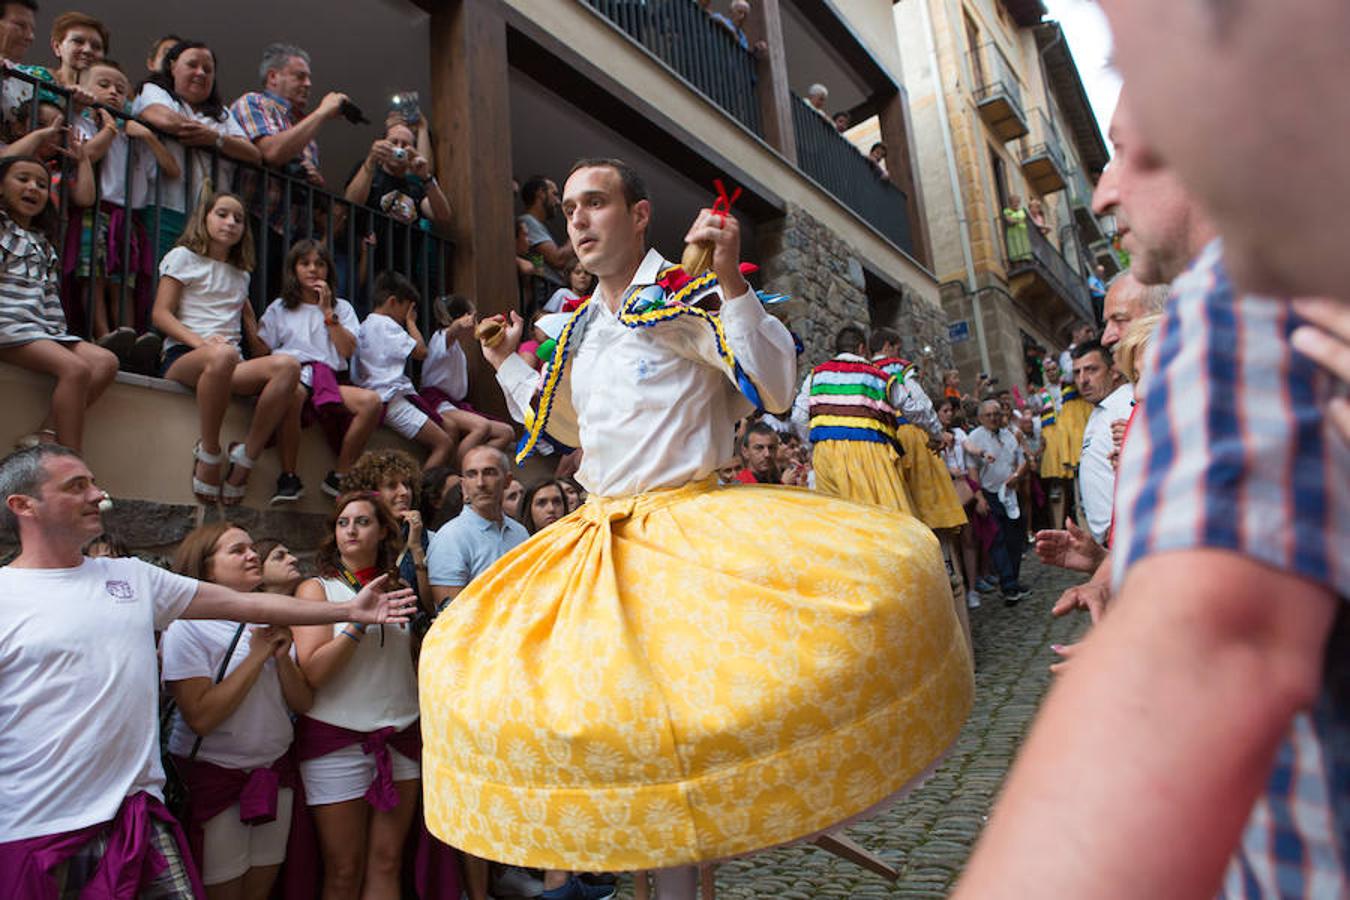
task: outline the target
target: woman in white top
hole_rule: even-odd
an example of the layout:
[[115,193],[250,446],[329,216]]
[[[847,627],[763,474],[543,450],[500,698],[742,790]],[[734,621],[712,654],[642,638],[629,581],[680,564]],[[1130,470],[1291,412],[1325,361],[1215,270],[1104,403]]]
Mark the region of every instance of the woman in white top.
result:
[[[186,210],[194,205],[205,180],[211,179],[213,190],[229,190],[235,169],[227,157],[255,165],[261,163],[261,154],[223,104],[217,91],[215,55],[205,44],[197,41],[180,41],[165,53],[160,70],[152,74],[133,103],[133,114],[177,139],[169,148],[184,175],[177,178],[162,178],[159,188],[160,239],[156,257],[161,257],[174,243],[184,227]],[[212,148],[221,156],[218,169],[213,173]],[[185,164],[188,150],[192,151],[192,166]]]
[[[961,402],[958,398],[947,397],[937,406],[936,412],[943,429],[954,438],[940,453],[953,480],[955,489],[969,520],[973,522],[976,511],[976,496],[967,479],[967,465],[964,446],[968,433],[953,423],[961,409]],[[980,598],[975,586],[979,577],[978,554],[973,525],[969,524],[960,528],[959,542],[963,575],[967,590],[967,608],[972,609],[980,607]]]
[[[292,657],[290,629],[280,626],[249,626],[226,621],[178,619],[168,627],[162,640],[163,676],[177,705],[169,741],[170,752],[178,758],[191,792],[196,762],[247,773],[273,767],[288,751],[294,737],[290,711],[305,713],[314,696]],[[291,787],[280,787],[273,821],[255,825],[242,823],[239,802],[201,822],[195,815],[189,824],[203,828],[202,857],[197,860],[209,897],[265,899],[284,859],[294,794]],[[262,581],[262,566],[248,532],[227,522],[216,522],[195,529],[181,542],[174,559],[175,572],[246,592],[257,589]],[[224,677],[216,680],[224,664]]]
[[[237,505],[243,500],[250,471],[272,436],[277,431],[281,470],[276,493],[297,500],[303,490],[295,474],[299,445],[298,410],[293,403],[300,380],[300,363],[295,357],[281,354],[242,360],[241,336],[257,341],[254,313],[247,303],[249,273],[253,266],[253,246],[242,200],[232,193],[208,196],[198,205],[178,245],[161,260],[159,284],[152,315],[153,324],[166,336],[162,375],[196,390],[201,432],[193,453],[192,490],[199,503]],[[228,472],[224,472],[219,435],[231,395],[257,396],[250,428],[243,442],[230,444]],[[298,418],[295,427],[281,427],[288,413]]]
[[[335,466],[323,483],[324,491],[336,497],[341,480],[364,450],[371,435],[380,424],[381,400],[375,392],[346,383],[350,360],[355,351],[360,323],[349,301],[336,297],[336,264],[323,241],[302,239],[293,243],[283,266],[281,297],[272,301],[259,321],[259,338],[272,353],[296,357],[302,368],[297,410],[287,421],[299,424],[299,407],[312,398],[316,407],[329,400],[334,380],[344,382],[336,385],[337,397],[352,418],[344,434]],[[326,373],[315,382],[315,367],[326,367],[335,377],[324,385]]]
[[[411,631],[407,625],[367,627],[349,623],[295,629],[300,668],[317,694],[308,715],[298,723],[297,751],[306,792],[319,834],[324,863],[325,897],[398,897],[402,849],[420,794],[420,767],[415,746],[419,710]],[[369,492],[350,492],[338,497],[332,532],[318,552],[319,577],[302,582],[296,597],[313,602],[347,603],[360,587],[382,573],[396,573],[400,528],[387,506]],[[381,768],[392,775],[392,784],[379,774]],[[375,734],[386,728],[394,730],[389,736]],[[388,768],[380,764],[388,753]]]
[[461,434],[456,454],[461,462],[472,448],[485,443],[507,452],[511,450],[515,437],[514,429],[506,422],[490,419],[467,408],[464,400],[468,393],[468,360],[460,341],[473,335],[476,321],[476,308],[472,301],[461,295],[453,294],[437,298],[434,308],[438,327],[429,341],[421,375],[421,395],[441,417],[442,421],[451,424]]

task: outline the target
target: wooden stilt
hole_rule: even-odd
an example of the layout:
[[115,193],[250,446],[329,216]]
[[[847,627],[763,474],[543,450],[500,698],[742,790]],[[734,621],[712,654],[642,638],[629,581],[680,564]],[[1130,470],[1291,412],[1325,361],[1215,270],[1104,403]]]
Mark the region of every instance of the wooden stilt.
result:
[[900,873],[898,869],[887,863],[878,856],[844,835],[842,831],[826,833],[815,840],[816,846],[841,858],[893,882],[898,880]]

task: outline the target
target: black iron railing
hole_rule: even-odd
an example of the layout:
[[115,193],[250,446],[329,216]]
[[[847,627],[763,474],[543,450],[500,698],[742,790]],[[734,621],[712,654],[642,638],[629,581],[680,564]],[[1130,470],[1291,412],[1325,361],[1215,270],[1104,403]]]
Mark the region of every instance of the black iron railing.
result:
[[1062,177],[1067,180],[1071,173],[1058,130],[1042,110],[1038,109],[1033,111],[1030,122],[1030,131],[1021,141],[1021,159],[1023,163],[1027,161],[1041,156],[1048,157],[1057,168]]
[[836,130],[835,126],[794,93],[791,104],[799,167],[802,172],[906,252],[913,254],[913,242],[906,195],[874,167],[870,160]]
[[1021,120],[1026,119],[1020,80],[1000,47],[995,42],[987,42],[969,54],[974,84],[974,95],[977,103],[996,98],[1006,98]]
[[995,222],[998,233],[1002,234],[1009,278],[1028,270],[1035,270],[1085,321],[1096,321],[1094,307],[1086,280],[1029,219],[1016,231],[1001,218]]
[[762,136],[761,116],[756,91],[756,60],[732,32],[703,11],[695,0],[582,0],[652,53],[714,103],[755,133]]
[[[183,151],[184,214],[189,216],[208,179],[212,189],[239,192],[247,202],[257,252],[251,292],[253,309],[260,315],[273,298],[287,251],[293,242],[306,237],[323,241],[336,260],[339,294],[361,310],[368,304],[377,272],[390,269],[409,277],[423,294],[423,326],[430,326],[432,299],[450,286],[453,242],[415,222],[400,221],[383,210],[349,202],[341,194],[310,182],[302,173],[281,171],[228,158],[216,147],[185,147],[167,133],[141,120],[168,148]],[[131,140],[126,154],[122,213],[99,198],[81,213],[71,200],[77,165],[73,158],[73,139],[68,131],[60,136],[59,167],[62,175],[55,203],[59,216],[58,253],[84,253],[70,229],[88,230],[95,238],[114,221],[120,230],[115,242],[120,258],[107,263],[121,274],[148,274],[150,298],[158,279],[159,249],[166,225],[165,195],[171,181],[155,163],[141,192],[135,171],[148,149]],[[27,84],[7,91],[24,99],[17,121],[4,122],[4,129],[25,134],[42,127],[44,119],[58,109],[69,124],[81,115],[68,89],[19,70],[0,66],[0,94],[12,80]],[[63,297],[73,332],[88,335],[95,277],[80,277],[75,261],[63,258]],[[136,296],[148,288],[131,286],[133,280],[123,276],[115,289],[117,317],[123,324],[135,321]],[[148,268],[132,258],[141,243],[147,244],[153,260]],[[132,118],[122,110],[97,106],[117,119],[120,133]],[[4,136],[10,144],[23,135],[12,132]],[[97,186],[103,162],[94,165]],[[91,260],[97,248],[90,246],[87,251]]]

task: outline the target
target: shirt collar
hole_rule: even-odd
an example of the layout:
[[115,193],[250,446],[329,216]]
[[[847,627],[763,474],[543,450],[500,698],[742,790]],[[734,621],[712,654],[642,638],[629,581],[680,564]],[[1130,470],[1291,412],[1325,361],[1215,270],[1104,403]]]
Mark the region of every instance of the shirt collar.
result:
[[[623,295],[626,296],[630,288],[650,286],[656,283],[661,271],[674,264],[668,262],[655,248],[649,248]],[[588,306],[598,307],[608,313],[608,305],[597,295],[596,301]]]
[[466,523],[471,525],[482,531],[494,530],[500,532],[506,528],[507,517],[503,513],[503,518],[500,524],[487,519],[480,514],[470,505],[465,505],[461,515],[466,517]]
[[292,109],[290,101],[283,97],[270,91],[265,90],[260,92],[266,97],[279,104],[285,109],[287,113],[291,113]]
[[844,352],[836,355],[835,359],[837,360],[853,362],[870,362],[866,358],[853,353]]

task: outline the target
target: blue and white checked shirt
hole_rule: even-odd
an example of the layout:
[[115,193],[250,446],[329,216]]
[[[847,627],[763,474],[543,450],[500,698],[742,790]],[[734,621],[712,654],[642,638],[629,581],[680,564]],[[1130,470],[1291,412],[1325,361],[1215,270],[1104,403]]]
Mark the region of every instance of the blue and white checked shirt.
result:
[[[1115,545],[1124,563],[1115,567],[1117,586],[1131,564],[1155,552],[1201,548],[1225,549],[1329,587],[1342,601],[1350,599],[1350,445],[1322,416],[1326,401],[1342,386],[1292,349],[1288,337],[1300,321],[1286,302],[1236,294],[1222,266],[1222,245],[1216,240],[1175,284],[1166,315],[1145,363],[1144,399],[1132,424],[1119,470]],[[1322,693],[1314,708],[1297,716],[1277,759],[1264,795],[1257,801],[1224,881],[1223,896],[1230,898],[1350,898],[1350,609],[1343,607],[1328,645]]]

